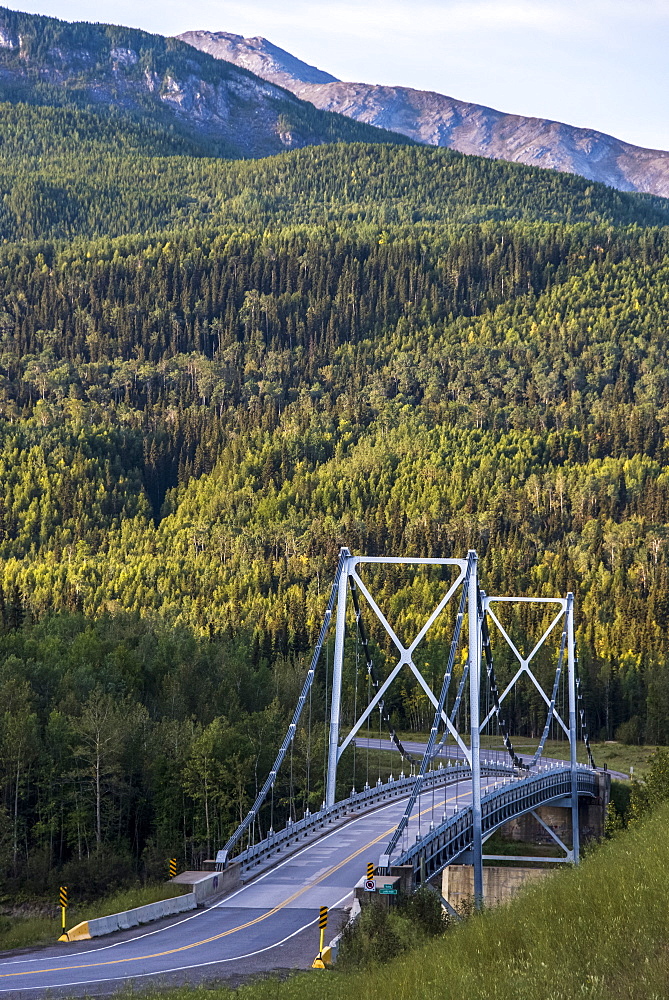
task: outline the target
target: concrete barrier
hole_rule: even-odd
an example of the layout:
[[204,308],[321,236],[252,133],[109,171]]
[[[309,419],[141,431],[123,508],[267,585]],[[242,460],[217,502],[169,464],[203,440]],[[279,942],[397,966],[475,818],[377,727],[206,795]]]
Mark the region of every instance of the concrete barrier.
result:
[[211,897],[226,895],[234,891],[242,885],[241,876],[241,865],[233,862],[225,871],[219,872],[185,871],[171,879],[173,883],[190,886],[199,906]]
[[166,917],[196,909],[198,904],[195,893],[191,892],[185,895],[160,901],[115,914],[82,922],[68,931],[62,940],[74,941],[89,939],[112,933],[119,930],[127,930]]

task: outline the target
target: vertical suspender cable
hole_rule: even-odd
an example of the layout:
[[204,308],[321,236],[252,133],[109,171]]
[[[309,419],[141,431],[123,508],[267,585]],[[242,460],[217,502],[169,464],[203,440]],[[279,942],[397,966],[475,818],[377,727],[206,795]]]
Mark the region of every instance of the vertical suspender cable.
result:
[[350,554],[348,549],[342,549],[329,600],[319,635],[305,680],[290,724],[269,775],[247,815],[234,832],[219,855],[224,865],[229,860],[230,852],[253,823],[257,814],[274,782],[278,771],[285,758],[288,748],[292,746],[297,726],[313,681],[317,664],[328,633],[339,585],[339,581],[346,561]]
[[[360,641],[362,645],[367,673],[375,694],[379,690],[381,683],[372,657],[367,635],[361,613],[358,592],[354,577],[350,575],[349,584]],[[380,723],[384,721],[389,731],[389,735],[391,740],[404,759],[408,761],[414,759],[407,752],[401,742],[391,722],[390,716],[385,707],[384,701],[382,699],[379,703]]]
[[[459,730],[458,715],[465,690],[469,673],[469,659],[466,658],[456,697],[449,718],[451,723]],[[444,733],[441,739],[435,748],[433,756],[440,754],[447,744],[449,733],[448,728]]]
[[[359,656],[360,650],[359,625],[357,622],[356,646],[355,669],[354,703],[353,708],[353,721],[357,723],[358,682],[359,676]],[[356,768],[357,770],[357,740],[353,739],[353,792],[356,788],[357,778]]]
[[[554,717],[556,703],[559,699],[561,678],[564,683],[563,672],[563,663],[567,639],[567,620],[565,615],[558,661],[551,698],[548,710],[545,726],[538,746],[530,762],[529,767],[533,767],[542,755],[544,748]],[[564,718],[563,710],[561,710],[560,717]]]
[[308,729],[307,742],[306,777],[306,809],[309,809],[310,795],[311,767],[312,739],[312,704],[313,684],[309,691]]
[[525,768],[523,761],[516,755],[507,729],[506,722],[502,717],[499,696],[499,692],[495,676],[494,663],[486,614],[483,609],[482,596],[479,589],[477,599],[481,627],[481,635],[486,667],[487,678],[493,701],[494,710],[499,723],[505,747],[514,767]]
[[[366,778],[365,787],[369,788],[370,749],[371,731],[371,712],[367,717],[367,728],[366,751]],[[368,672],[367,677],[368,684],[367,687],[367,703],[371,702],[371,677]]]
[[326,645],[326,659],[325,682],[325,709],[324,722],[323,745],[323,806],[325,803],[324,799],[327,777],[328,747],[328,706],[329,684],[329,641]]
[[587,753],[590,766],[595,770],[596,766],[590,745],[587,722],[583,698],[581,690],[581,680],[578,671],[578,657],[575,653],[575,670],[576,676],[575,681],[576,685],[577,701],[579,712],[581,730],[581,734]]

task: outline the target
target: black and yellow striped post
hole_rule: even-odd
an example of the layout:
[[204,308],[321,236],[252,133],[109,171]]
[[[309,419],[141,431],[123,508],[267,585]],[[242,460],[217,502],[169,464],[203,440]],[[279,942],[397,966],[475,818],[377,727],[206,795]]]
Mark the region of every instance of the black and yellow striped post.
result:
[[366,878],[371,880],[374,876],[375,867],[374,863],[368,863],[367,866],[367,873]]
[[177,873],[177,862],[176,858],[171,858],[168,862],[169,877],[172,878],[176,877]]
[[324,935],[328,920],[328,907],[322,905],[319,914],[320,943],[319,952],[322,953],[324,945]]
[[[324,969],[326,967],[324,959],[324,940],[325,930],[327,926],[328,918],[328,907],[324,906],[321,906],[319,912],[319,919],[318,923],[320,934],[320,943],[318,955],[312,964],[312,968],[320,968]],[[330,949],[328,949],[328,957],[329,955]]]
[[62,933],[65,934],[66,922],[66,912],[68,905],[68,890],[66,886],[61,886],[59,890],[59,902],[61,909],[62,929]]

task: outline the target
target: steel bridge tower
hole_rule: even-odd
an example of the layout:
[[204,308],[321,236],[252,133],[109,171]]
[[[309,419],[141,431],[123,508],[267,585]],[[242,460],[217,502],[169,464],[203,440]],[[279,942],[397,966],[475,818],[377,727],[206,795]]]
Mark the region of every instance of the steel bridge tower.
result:
[[[354,556],[345,547],[341,551],[337,590],[334,657],[330,707],[328,762],[325,806],[332,807],[335,803],[338,765],[342,755],[375,709],[383,709],[383,697],[402,670],[410,670],[435,710],[434,721],[420,772],[417,776],[417,788],[406,809],[406,821],[419,793],[421,780],[434,753],[439,725],[454,738],[470,767],[472,780],[473,843],[472,852],[475,897],[479,904],[483,896],[483,842],[481,818],[481,734],[495,711],[499,715],[502,704],[523,676],[528,676],[547,705],[548,717],[541,744],[542,750],[553,718],[564,731],[570,746],[572,848],[568,849],[538,817],[540,823],[567,853],[567,859],[577,864],[580,855],[579,836],[577,771],[577,698],[574,635],[574,601],[571,592],[564,598],[488,596],[479,587],[477,553],[471,549],[465,559]],[[370,564],[390,566],[413,566],[454,567],[455,578],[414,639],[407,646],[402,643],[359,573],[359,567]],[[397,661],[368,704],[346,733],[341,733],[341,710],[344,649],[348,604],[352,603],[357,623],[361,621],[359,594],[363,596],[368,607],[395,647]],[[432,689],[413,658],[416,649],[460,588],[461,596],[455,636],[440,698]],[[495,612],[495,605],[502,603],[554,605],[556,616],[527,656],[523,656],[511,639]],[[556,706],[556,689],[548,696],[531,668],[531,662],[560,622],[562,626],[560,669],[566,646],[568,669],[568,722],[559,715]],[[487,653],[488,678],[494,682],[489,635],[485,618],[490,618],[519,663],[517,672],[488,714],[481,719],[482,649]],[[469,730],[465,733],[459,732],[452,716],[445,712],[445,698],[453,668],[454,654],[463,618],[467,620],[469,691]],[[387,867],[405,824],[400,823],[386,853],[380,857],[379,868]],[[506,735],[505,742],[513,763],[522,765]]]
[[[579,862],[578,796],[595,794],[596,775],[587,735],[576,673],[573,594],[562,597],[525,597],[487,595],[480,587],[477,552],[470,550],[464,559],[396,557],[354,555],[344,546],[340,556],[325,615],[293,717],[268,776],[249,812],[217,855],[217,865],[223,869],[233,857],[250,864],[349,810],[372,809],[388,796],[407,800],[403,815],[380,858],[377,869],[383,874],[395,864],[411,863],[430,854],[433,875],[465,850],[474,870],[475,900],[480,906],[483,898],[483,860],[485,839],[510,816],[530,813],[565,853],[561,861]],[[386,722],[392,742],[405,758],[409,757],[394,729],[384,700],[391,685],[402,672],[411,674],[435,711],[429,738],[420,760],[414,757],[411,776],[392,780],[353,792],[347,799],[337,802],[337,776],[340,759],[375,711]],[[273,808],[276,777],[294,742],[303,709],[309,704],[319,659],[334,621],[334,653],[327,729],[325,797],[321,810],[312,814],[307,807],[303,819],[288,817],[284,831],[276,832],[272,824],[256,845],[255,832],[265,800],[270,797]],[[450,582],[441,582],[441,596],[410,643],[401,641],[364,578],[364,568],[372,566],[443,568],[451,571]],[[471,811],[464,826],[460,816],[447,817],[414,845],[397,854],[420,793],[458,779],[465,770],[471,781]],[[516,755],[504,717],[505,702],[522,678],[531,682],[546,706],[546,721],[539,744],[530,761]],[[367,704],[357,713],[357,685],[353,724],[342,727],[342,697],[347,623],[353,611],[358,641],[362,643],[369,682]],[[433,690],[415,660],[418,647],[450,604],[454,627],[440,691]],[[555,613],[529,653],[522,652],[500,620],[499,605],[539,605]],[[375,670],[362,608],[383,630],[396,659],[383,681]],[[546,693],[532,664],[549,637],[559,630],[561,640],[552,692]],[[535,811],[543,802],[570,806],[572,844],[569,848]],[[569,763],[537,768],[552,725],[563,732],[569,743]],[[518,665],[514,675],[501,693],[495,677],[493,646],[501,639]],[[505,747],[506,763],[481,759],[481,735],[494,717]],[[457,694],[447,705],[462,632],[468,639]],[[436,773],[433,764],[451,738],[459,764]],[[590,764],[589,769],[577,763],[577,719],[579,713]],[[462,726],[458,710],[468,696],[469,711]],[[490,791],[490,782],[501,773],[504,787]],[[484,689],[493,706],[482,711]],[[557,702],[561,684],[567,709]],[[482,785],[482,772],[489,780]]]

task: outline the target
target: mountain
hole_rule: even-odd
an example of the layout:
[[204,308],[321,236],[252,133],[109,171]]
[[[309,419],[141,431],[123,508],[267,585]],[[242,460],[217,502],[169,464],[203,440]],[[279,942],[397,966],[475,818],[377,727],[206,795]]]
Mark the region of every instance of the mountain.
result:
[[309,103],[240,67],[214,59],[179,40],[112,25],[67,22],[0,8],[0,100],[113,111],[140,121],[153,130],[159,127],[182,142],[182,151],[238,157],[256,157],[313,144],[338,141],[398,142],[399,136],[315,108]]
[[341,82],[335,76],[306,63],[262,37],[246,38],[240,35],[224,32],[190,31],[177,36],[181,40],[201,51],[244,68],[263,78],[292,91],[298,84],[315,85]]
[[418,142],[451,148],[457,151],[573,173],[620,189],[669,196],[669,152],[638,147],[596,130],[579,128],[551,120],[510,114],[436,93],[409,88],[343,82],[303,62],[261,37],[249,38],[223,32],[190,31],[178,36],[185,42],[220,59],[250,69],[256,74],[285,88],[320,109],[339,113],[355,120],[400,133]]

